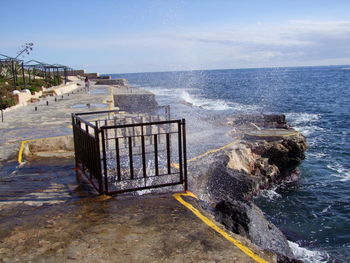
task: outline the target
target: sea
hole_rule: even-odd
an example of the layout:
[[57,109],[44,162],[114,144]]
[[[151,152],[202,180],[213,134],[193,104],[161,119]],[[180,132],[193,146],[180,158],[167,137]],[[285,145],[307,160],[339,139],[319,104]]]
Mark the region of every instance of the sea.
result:
[[253,200],[264,212],[268,219],[278,226],[287,237],[296,257],[308,262],[350,262],[350,94],[350,66],[324,66],[320,67],[300,67],[244,69],[209,70],[122,74],[111,74],[113,78],[126,78],[132,86],[145,88],[155,93],[158,103],[162,105],[171,105],[172,118],[185,118],[189,130],[188,149],[190,157],[225,144],[233,140],[227,134],[228,129],[216,124],[213,121],[237,114],[285,114],[290,125],[301,132],[306,137],[309,147],[306,153],[306,158],[300,166],[300,179],[297,183],[282,185],[263,192]]

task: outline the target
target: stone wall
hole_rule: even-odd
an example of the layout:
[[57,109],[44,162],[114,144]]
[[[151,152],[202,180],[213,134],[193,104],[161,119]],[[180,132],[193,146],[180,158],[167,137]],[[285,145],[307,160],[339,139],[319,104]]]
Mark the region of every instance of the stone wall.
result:
[[75,83],[71,83],[63,86],[58,87],[54,87],[53,90],[54,95],[59,96],[63,94],[68,93],[78,88],[77,84]]
[[34,99],[39,99],[46,92],[51,91],[55,96],[59,96],[63,94],[68,93],[74,90],[78,87],[76,83],[68,83],[70,84],[62,85],[58,86],[45,89],[46,88],[42,88],[42,91],[36,92],[32,94],[29,92],[21,92],[18,94],[14,94],[13,97],[16,102],[17,106],[22,106],[27,105],[27,103]]
[[32,140],[27,143],[24,148],[23,154],[26,159],[31,159],[37,157],[69,157],[74,156],[74,144],[72,135],[68,135],[64,136],[52,137],[42,139]]
[[87,73],[83,74],[83,76],[88,77],[90,79],[98,78],[99,77],[99,73]]
[[13,96],[15,101],[16,101],[16,104],[22,105],[26,105],[27,103],[28,102],[33,99],[39,99],[41,95],[42,97],[43,92],[41,91],[37,92],[34,92],[36,93],[32,94],[29,92],[22,92],[18,94],[14,94]]
[[85,70],[74,70],[74,72],[71,72],[69,69],[67,72],[68,76],[73,76],[71,75],[76,76],[77,75],[84,76],[85,72]]
[[158,105],[155,99],[155,95],[152,93],[137,93],[133,94],[120,94],[114,95],[115,106],[121,108],[119,109],[124,110],[130,112],[148,112],[154,110]]

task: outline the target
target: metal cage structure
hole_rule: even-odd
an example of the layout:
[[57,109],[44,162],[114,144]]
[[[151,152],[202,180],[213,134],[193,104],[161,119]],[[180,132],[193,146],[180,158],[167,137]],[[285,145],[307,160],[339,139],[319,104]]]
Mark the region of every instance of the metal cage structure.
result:
[[54,79],[54,84],[59,84],[58,78],[63,77],[66,84],[68,80],[68,76],[70,76],[74,74],[74,70],[70,67],[58,64],[49,64],[45,63],[35,60],[29,60],[31,61],[28,61],[24,64],[24,68],[27,70],[28,74],[29,82],[32,78],[33,79],[35,80],[35,76],[41,76],[47,83],[50,79]]
[[26,87],[25,78],[24,68],[24,64],[23,60],[7,56],[8,55],[0,54],[0,68],[1,72],[3,70],[8,71],[7,73],[8,75],[7,80],[11,81],[12,82],[14,87],[16,87],[18,82],[18,80],[19,68],[22,72],[22,73],[24,88]]
[[[118,118],[115,114],[119,111],[99,111],[101,112],[78,113],[72,114],[72,119],[77,173],[84,175],[99,193],[111,195],[122,193],[181,185],[187,191],[187,166],[186,143],[186,126],[185,119],[177,120],[163,120],[156,116],[140,116],[128,121],[127,118]],[[98,120],[91,116],[99,116]]]

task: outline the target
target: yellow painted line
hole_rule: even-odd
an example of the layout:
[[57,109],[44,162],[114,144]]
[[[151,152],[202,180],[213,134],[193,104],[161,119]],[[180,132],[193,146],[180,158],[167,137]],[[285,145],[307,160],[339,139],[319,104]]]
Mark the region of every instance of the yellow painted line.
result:
[[283,134],[269,134],[267,133],[263,134],[265,133],[259,134],[250,133],[246,133],[244,134],[250,136],[263,137],[283,137],[295,135],[301,133],[298,131],[294,131],[289,133]]
[[210,150],[206,152],[191,159],[187,160],[187,162],[191,162],[198,159],[211,153],[213,153],[217,152],[226,148],[228,148],[236,144],[237,142],[237,140],[221,147],[216,149]]
[[29,140],[23,140],[25,141],[21,141],[21,142],[18,154],[18,163],[21,164],[22,162],[22,157],[24,148],[27,142],[29,142]]
[[21,164],[23,160],[23,152],[26,144],[29,142],[40,140],[55,138],[58,138],[67,136],[68,135],[63,135],[61,136],[48,137],[40,138],[36,139],[24,140],[20,142],[20,147],[18,153],[18,157],[17,159],[19,164]]
[[183,200],[182,196],[188,196],[192,197],[197,198],[193,193],[187,191],[186,193],[177,193],[173,195],[173,197],[192,212],[207,225],[214,230],[220,234],[226,239],[232,243],[238,248],[245,254],[250,257],[254,260],[259,263],[268,263],[268,261],[267,261],[256,254],[250,249],[239,241],[234,238],[230,235],[224,230],[218,226],[210,219],[203,215],[199,210],[195,208],[190,204]]
[[[211,153],[213,153],[217,152],[226,148],[228,148],[234,145],[239,141],[237,140],[235,141],[234,141],[230,143],[219,148],[210,150],[202,154],[192,158],[188,160],[187,161],[187,162],[191,162],[196,160],[207,155]],[[179,164],[177,163],[171,163],[171,166],[177,169],[179,169]]]

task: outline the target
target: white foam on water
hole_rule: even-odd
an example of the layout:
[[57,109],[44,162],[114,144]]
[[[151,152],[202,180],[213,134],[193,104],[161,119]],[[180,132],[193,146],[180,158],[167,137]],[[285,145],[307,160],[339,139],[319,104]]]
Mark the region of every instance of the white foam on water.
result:
[[[176,89],[166,88],[158,86],[142,86],[141,88],[145,89],[153,93],[157,96],[174,97],[178,97],[180,96],[183,89]],[[194,90],[196,89],[192,89],[190,90]]]
[[325,213],[330,209],[332,205],[329,205],[321,211],[321,213]]
[[[158,96],[175,97],[181,97],[182,94],[185,90],[182,88],[167,88],[159,86],[141,86],[142,89],[145,89],[153,93]],[[187,92],[192,91],[196,91],[199,89],[193,88],[187,88],[186,90]]]
[[293,126],[292,124],[293,128],[294,128],[299,131],[305,136],[308,136],[316,132],[317,131],[323,131],[324,129],[315,125],[307,126]]
[[199,90],[195,88],[189,89],[180,89],[182,88],[177,89],[171,88],[142,86],[142,88],[146,89],[151,92],[157,96],[172,97],[176,98],[185,103],[197,107],[207,110],[220,111],[229,110],[233,110],[239,112],[257,112],[261,107],[254,105],[248,105],[237,103],[225,101],[226,100],[204,98],[190,93],[191,91],[195,91]]
[[180,97],[182,100],[193,105],[194,106],[203,108],[209,110],[227,110],[231,108],[226,101],[222,100],[217,100],[201,98],[191,95],[186,91],[182,91]]
[[304,136],[308,136],[312,134],[317,131],[321,131],[325,130],[323,128],[318,126],[317,124],[321,118],[321,114],[301,113],[286,113],[286,116],[288,120],[292,127],[301,132]]
[[327,252],[323,251],[316,251],[307,249],[300,246],[296,243],[289,241],[288,240],[289,245],[292,250],[294,255],[297,259],[301,260],[306,263],[325,263],[329,260],[329,256]]
[[317,122],[321,119],[321,115],[320,114],[304,113],[286,113],[286,117],[295,125],[305,124],[309,123],[313,123]]
[[314,153],[306,152],[306,154],[308,157],[312,157],[318,160],[323,160],[329,157],[328,155],[322,152],[316,152]]
[[346,168],[341,164],[337,162],[333,162],[332,164],[328,164],[327,167],[328,168],[337,173],[333,173],[332,176],[338,177],[340,181],[349,181],[350,179],[350,169]]
[[180,96],[180,98],[184,101],[193,105],[194,106],[202,108],[208,110],[222,111],[225,110],[234,110],[239,112],[256,111],[260,108],[259,107],[255,105],[248,105],[237,103],[232,102],[228,102],[224,100],[218,99],[212,99],[204,98],[190,94],[187,90],[182,90]]
[[275,191],[277,189],[270,189],[268,190],[263,190],[261,191],[260,196],[272,201],[273,200],[274,200],[281,197],[282,196]]

